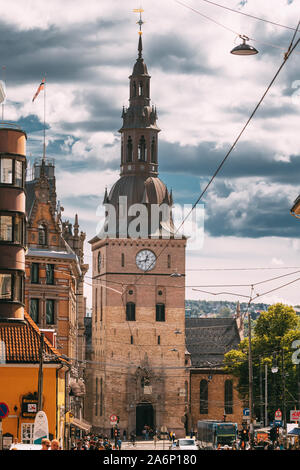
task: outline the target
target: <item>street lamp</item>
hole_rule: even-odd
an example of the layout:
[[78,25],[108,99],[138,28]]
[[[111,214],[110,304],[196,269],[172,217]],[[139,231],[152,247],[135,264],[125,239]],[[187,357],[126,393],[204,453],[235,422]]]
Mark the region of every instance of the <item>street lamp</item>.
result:
[[238,36],[242,39],[243,43],[237,46],[231,50],[231,54],[238,55],[246,56],[250,55],[254,55],[258,53],[258,52],[259,51],[245,42],[249,40],[248,36],[242,35]]
[[175,272],[174,272],[169,276],[172,277],[182,277],[182,274],[178,273],[176,268]]

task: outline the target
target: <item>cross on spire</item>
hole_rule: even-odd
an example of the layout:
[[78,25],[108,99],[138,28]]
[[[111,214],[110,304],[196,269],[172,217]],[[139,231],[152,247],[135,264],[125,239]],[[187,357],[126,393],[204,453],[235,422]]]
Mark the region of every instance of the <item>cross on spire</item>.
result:
[[144,23],[142,20],[142,13],[145,11],[141,8],[137,9],[134,9],[133,12],[138,13],[140,14],[140,18],[138,22],[137,20],[137,24],[139,24],[140,30],[139,28],[139,33],[141,36],[142,32],[142,26]]

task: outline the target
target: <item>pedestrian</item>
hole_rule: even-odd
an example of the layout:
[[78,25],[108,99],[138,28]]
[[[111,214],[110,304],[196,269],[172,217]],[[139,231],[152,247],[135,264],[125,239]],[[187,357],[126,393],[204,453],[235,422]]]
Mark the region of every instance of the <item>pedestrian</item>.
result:
[[176,438],[176,434],[177,433],[173,432],[172,437],[172,441],[174,442]]
[[119,438],[118,437],[116,444],[116,448],[117,450],[121,450],[122,442],[123,441]]
[[49,450],[49,449],[51,445],[51,443],[49,439],[44,438],[43,440],[42,438],[41,446],[42,444],[42,449],[40,450]]
[[54,438],[51,442],[51,446],[50,450],[61,450],[60,447],[59,441],[55,439]]
[[154,443],[154,447],[156,450],[156,447],[158,439],[157,433],[156,432],[153,438]]
[[125,429],[124,428],[123,435],[123,441],[126,441],[127,437],[127,433]]

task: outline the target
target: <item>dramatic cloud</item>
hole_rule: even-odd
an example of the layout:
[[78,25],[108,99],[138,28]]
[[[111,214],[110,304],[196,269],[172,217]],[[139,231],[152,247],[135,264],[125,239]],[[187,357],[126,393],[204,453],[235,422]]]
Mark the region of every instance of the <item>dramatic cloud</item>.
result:
[[[122,1],[90,0],[84,4],[79,0],[52,0],[46,3],[35,0],[0,0],[2,38],[0,46],[2,77],[6,79],[8,97],[4,111],[4,118],[18,123],[28,134],[27,148],[30,165],[42,155],[44,110],[43,94],[32,104],[32,98],[42,78],[46,73],[47,85],[46,121],[47,125],[47,158],[55,158],[58,196],[65,208],[65,216],[71,220],[77,212],[88,238],[94,235],[96,210],[103,197],[105,186],[109,189],[118,177],[120,161],[120,134],[122,107],[128,104],[128,79],[137,56],[137,15],[131,12],[137,6],[135,0]],[[198,0],[186,0],[187,4],[232,30],[221,27],[173,1],[144,0],[143,53],[150,74],[152,103],[157,106],[160,126],[159,145],[160,176],[173,191],[176,203],[193,203],[223,158],[250,115],[282,61],[291,39],[293,31],[233,13]],[[249,245],[260,254],[262,245],[269,253],[262,260],[280,267],[289,262],[288,250],[281,254],[282,243],[294,243],[298,233],[297,220],[290,216],[289,209],[299,192],[300,156],[299,138],[300,118],[300,47],[287,62],[244,135],[204,198],[206,213],[206,233],[210,242],[206,244],[205,255],[215,267],[221,258],[229,264],[243,246],[243,262],[261,259],[248,251]],[[286,0],[247,1],[227,0],[227,6],[294,28],[299,14],[297,2]],[[258,56],[238,57],[230,54],[230,50],[240,42],[238,34],[246,34],[259,51]],[[193,254],[188,256],[188,263],[203,262]]]

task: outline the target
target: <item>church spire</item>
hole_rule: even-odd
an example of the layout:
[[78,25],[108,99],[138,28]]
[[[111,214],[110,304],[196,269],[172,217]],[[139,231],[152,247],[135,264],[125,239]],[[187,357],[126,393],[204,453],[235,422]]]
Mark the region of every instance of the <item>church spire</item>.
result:
[[150,76],[148,72],[146,64],[142,55],[143,50],[141,25],[144,24],[141,17],[142,9],[138,9],[133,11],[140,13],[140,19],[137,23],[140,25],[138,47],[138,56],[134,65],[132,74],[129,78],[130,84],[129,107],[122,110],[123,127],[118,131],[122,134],[121,165],[121,175],[142,175],[146,177],[158,175],[158,133],[160,130],[157,125],[157,115],[156,108],[151,104],[150,91]]
[[142,49],[143,51],[142,44],[142,35],[140,35],[139,40],[138,47],[138,51],[139,53],[138,58],[142,58]]

